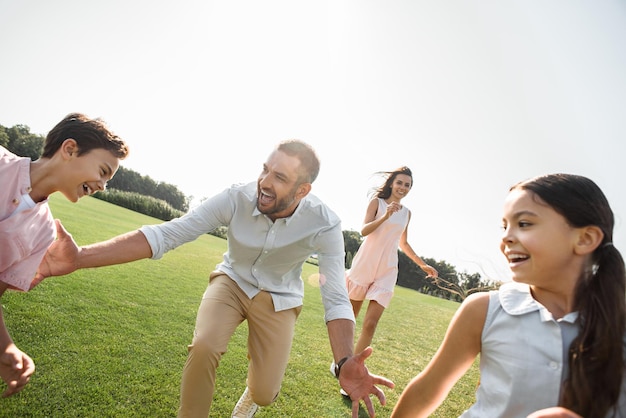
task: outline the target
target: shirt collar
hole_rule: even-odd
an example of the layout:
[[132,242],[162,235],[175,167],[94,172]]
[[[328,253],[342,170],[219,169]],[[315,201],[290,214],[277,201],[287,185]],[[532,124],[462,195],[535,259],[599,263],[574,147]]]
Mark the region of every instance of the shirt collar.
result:
[[[530,287],[526,284],[514,282],[509,282],[501,286],[499,290],[499,295],[500,303],[505,312],[511,315],[522,315],[531,312],[538,311],[542,322],[553,321],[555,320],[552,314],[541,304],[534,299],[530,291]],[[578,312],[572,312],[557,321],[574,323],[578,317]]]

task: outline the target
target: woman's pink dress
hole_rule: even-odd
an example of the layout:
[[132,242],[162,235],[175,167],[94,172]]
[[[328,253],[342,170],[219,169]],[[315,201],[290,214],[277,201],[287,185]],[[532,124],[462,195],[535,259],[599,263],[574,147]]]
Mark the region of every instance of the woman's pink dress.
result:
[[[353,259],[351,269],[346,271],[346,283],[350,299],[361,301],[365,299],[374,300],[386,308],[392,298],[398,274],[398,247],[400,238],[408,223],[409,217],[409,210],[403,205],[400,210],[393,214],[374,231],[367,235]],[[378,198],[378,208],[375,219],[379,219],[386,213],[387,205],[384,199]]]

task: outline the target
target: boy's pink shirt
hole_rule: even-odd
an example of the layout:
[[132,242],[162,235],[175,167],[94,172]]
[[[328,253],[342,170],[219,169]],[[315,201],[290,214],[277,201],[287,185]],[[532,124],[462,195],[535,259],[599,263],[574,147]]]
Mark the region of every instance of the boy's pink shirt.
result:
[[33,280],[38,267],[47,249],[56,237],[56,228],[46,199],[39,203],[33,208],[22,211],[14,216],[10,216],[17,207],[23,195],[30,191],[30,158],[19,157],[0,146],[0,280],[19,290],[28,291],[37,284]]

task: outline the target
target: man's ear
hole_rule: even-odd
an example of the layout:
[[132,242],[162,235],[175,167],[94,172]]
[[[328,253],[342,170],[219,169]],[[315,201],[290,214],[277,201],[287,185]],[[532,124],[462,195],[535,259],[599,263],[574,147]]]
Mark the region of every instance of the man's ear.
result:
[[591,225],[593,226],[588,226],[579,228],[579,233],[578,240],[575,244],[575,250],[576,254],[583,255],[593,253],[600,244],[604,238],[604,233],[599,227]]
[[64,158],[68,158],[73,156],[77,154],[78,152],[78,146],[76,141],[72,138],[67,138],[69,139],[64,140],[60,148],[62,154]]
[[303,183],[298,186],[298,189],[296,193],[296,198],[300,199],[304,198],[311,190],[312,186],[311,183]]

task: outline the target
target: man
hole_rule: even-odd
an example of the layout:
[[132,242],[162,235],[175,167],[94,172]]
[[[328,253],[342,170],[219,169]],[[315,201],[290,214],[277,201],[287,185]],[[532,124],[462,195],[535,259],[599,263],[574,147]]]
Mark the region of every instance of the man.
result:
[[210,281],[198,311],[194,335],[182,376],[179,417],[208,417],[216,383],[216,368],[236,327],[247,319],[249,328],[248,343],[249,368],[246,388],[233,412],[233,417],[253,417],[259,405],[270,405],[278,395],[289,357],[295,324],[303,299],[302,265],[311,254],[318,254],[321,292],[328,332],[340,385],[352,397],[352,416],[357,418],[360,398],[364,400],[370,414],[375,415],[369,394],[375,394],[383,405],[386,397],[376,384],[394,387],[388,379],[370,374],[363,362],[371,353],[371,347],[353,356],[354,317],[345,286],[344,271],[344,246],[340,220],[325,204],[309,193],[319,171],[319,160],[311,146],[298,140],[281,142],[269,156],[256,183],[233,186],[206,201],[183,217],[155,226],[147,226],[103,242],[79,248],[59,223],[59,239],[51,248],[41,265],[39,274],[45,276],[67,274],[77,269],[124,263],[145,258],[159,259],[166,252],[220,226],[228,226],[228,249],[222,262],[210,276]]

